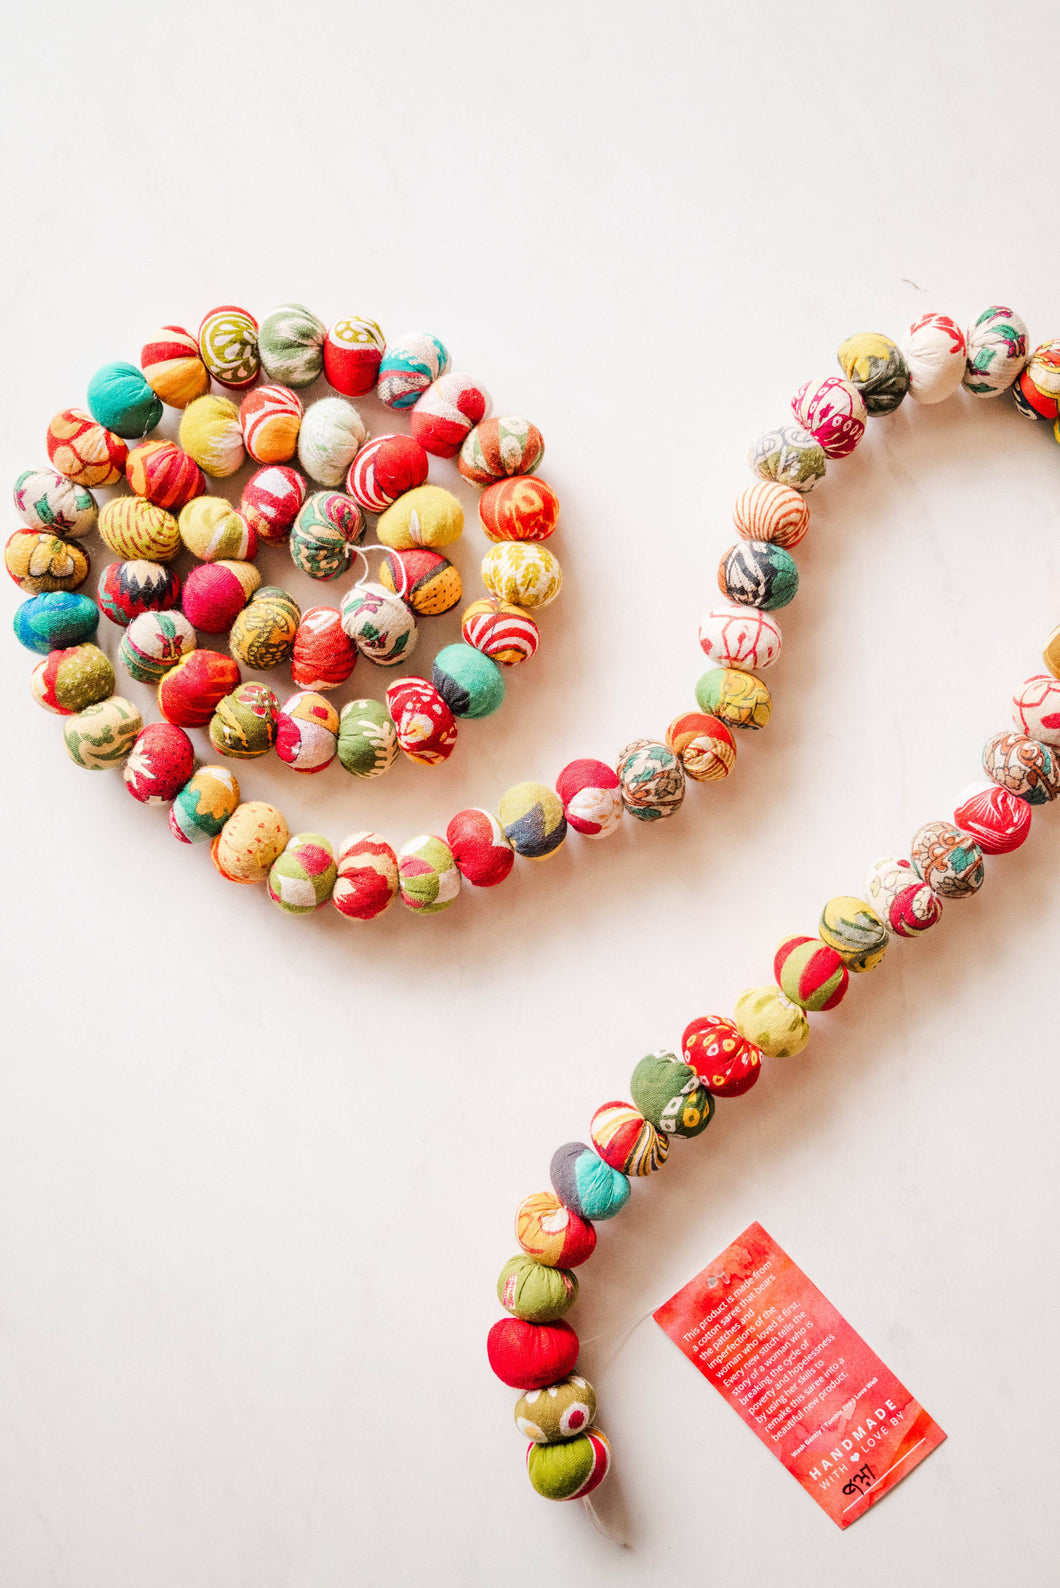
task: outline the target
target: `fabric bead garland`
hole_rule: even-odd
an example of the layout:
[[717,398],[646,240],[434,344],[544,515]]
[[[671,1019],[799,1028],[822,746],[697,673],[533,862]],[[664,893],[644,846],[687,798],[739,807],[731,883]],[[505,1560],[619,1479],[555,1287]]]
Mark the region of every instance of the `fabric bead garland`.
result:
[[[451,753],[458,717],[488,716],[504,694],[500,668],[532,657],[540,636],[530,610],[554,600],[563,575],[545,541],[559,518],[554,492],[534,475],[544,447],[539,430],[521,418],[486,419],[490,398],[476,379],[452,373],[445,345],[417,332],[388,348],[375,322],[350,317],[325,328],[303,305],[284,305],[258,325],[250,312],[226,304],[204,317],[197,338],[176,325],[152,334],[137,365],[109,364],[90,381],[87,410],[62,409],[47,429],[51,468],[23,471],[14,498],[25,527],[8,541],[8,572],[31,595],[15,615],[16,636],[40,655],[32,691],[45,708],[62,714],[69,755],[88,770],[121,764],[125,786],[138,802],[168,804],[170,830],[185,843],[207,842],[221,876],[266,890],[285,914],[311,914],[330,899],[348,919],[372,919],[398,895],[415,914],[439,914],[458,898],[462,878],[482,887],[502,883],[516,860],[554,854],[569,831],[604,837],[628,814],[645,825],[678,812],[687,777],[711,782],[733,769],[737,730],[766,727],[773,703],[758,673],[779,658],[783,639],[775,616],[798,592],[796,549],[809,530],[808,493],[861,442],[867,421],[894,411],[907,396],[930,405],[963,388],[978,400],[1011,391],[1020,413],[1056,424],[1060,408],[1060,338],[1031,350],[1023,320],[1004,306],[985,309],[966,334],[948,315],[924,315],[901,344],[874,332],[851,337],[838,350],[841,373],[801,386],[785,419],[750,446],[754,483],[739,495],[733,514],[739,540],[721,559],[721,594],[700,625],[699,644],[713,665],[695,687],[697,711],[674,717],[664,739],[633,739],[614,763],[573,761],[550,786],[520,783],[489,810],[460,811],[442,837],[425,833],[395,850],[375,833],[356,833],[335,848],[319,833],[291,835],[281,812],[265,801],[243,801],[237,777],[224,765],[198,767],[186,729],[209,725],[213,748],[238,759],[276,751],[294,771],[318,773],[336,759],[355,776],[378,776],[399,752],[431,764]],[[497,1292],[513,1316],[490,1331],[489,1361],[503,1381],[526,1391],[518,1412],[535,1489],[557,1500],[589,1493],[611,1463],[607,1438],[594,1427],[595,1395],[575,1369],[578,1338],[562,1317],[577,1296],[572,1269],[592,1255],[595,1220],[619,1214],[636,1179],[664,1168],[671,1136],[698,1136],[709,1126],[717,1097],[740,1096],[758,1081],[764,1058],[786,1061],[806,1046],[812,1015],[835,1008],[855,974],[877,967],[892,937],[916,937],[938,923],[944,906],[982,887],[985,856],[1010,852],[1026,840],[1033,808],[1060,795],[1060,628],[1042,652],[1047,671],[1029,678],[1013,698],[1013,728],[995,734],[982,753],[986,779],[961,793],[952,821],[925,822],[904,857],[874,862],[862,898],[841,895],[824,903],[815,935],[787,938],[774,955],[775,984],[748,988],[736,1002],[735,1018],[700,1016],[685,1029],[680,1056],[663,1050],[639,1061],[627,1102],[603,1103],[590,1121],[590,1144],[569,1142],[552,1156],[552,1189],[524,1200],[516,1221],[521,1255],[505,1264]],[[446,548],[464,528],[459,503],[427,478],[430,457],[459,459],[459,473],[482,488],[479,517],[492,546],[481,567],[487,595],[462,615],[463,642],[440,651],[430,681],[409,675],[389,686],[386,705],[364,698],[337,710],[323,694],[349,678],[360,651],[398,662],[411,650],[415,618],[455,605]],[[306,612],[252,567],[258,540],[290,540],[295,561],[314,578],[341,573],[365,531],[363,512],[377,513],[389,588],[364,577],[340,605]],[[163,722],[144,724],[135,705],[114,692],[113,668],[95,644],[98,608],[76,589],[88,576],[88,555],[76,539],[95,528],[119,561],[100,577],[101,605],[124,628],[118,655],[133,678],[157,684]],[[374,390],[397,413],[410,412],[412,434],[370,438],[350,397]],[[242,679],[239,664],[268,669],[292,657],[297,692],[284,705],[267,685]],[[203,487],[240,469],[247,454],[264,466],[246,483],[238,512]],[[181,410],[180,443],[149,437],[164,404]],[[223,633],[229,619],[231,656],[198,647],[195,631]],[[322,373],[339,394],[304,405],[297,395]],[[184,545],[201,559],[183,583],[166,567]],[[91,490],[126,479],[135,494],[96,506]],[[210,377],[243,395],[241,407],[209,391]]]

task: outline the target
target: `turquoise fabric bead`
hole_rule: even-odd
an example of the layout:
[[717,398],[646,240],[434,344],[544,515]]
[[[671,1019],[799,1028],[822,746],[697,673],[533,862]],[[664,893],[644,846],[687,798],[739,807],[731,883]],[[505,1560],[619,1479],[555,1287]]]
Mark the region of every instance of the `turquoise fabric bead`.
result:
[[630,1194],[629,1180],[622,1172],[610,1166],[591,1148],[581,1142],[570,1142],[557,1149],[551,1160],[550,1177],[554,1191],[564,1206],[588,1221],[604,1219],[614,1216],[625,1206]]
[[484,718],[498,709],[504,700],[505,686],[500,669],[488,656],[467,643],[454,643],[442,648],[432,665],[432,683],[457,717]]
[[104,365],[94,373],[89,383],[87,397],[89,411],[97,422],[121,437],[141,439],[159,424],[163,413],[162,403],[148,383],[141,369],[131,363],[115,362]]
[[94,601],[80,593],[59,591],[36,595],[20,605],[14,614],[13,625],[16,636],[22,645],[40,655],[46,655],[54,649],[68,648],[89,640],[98,628],[99,610]]

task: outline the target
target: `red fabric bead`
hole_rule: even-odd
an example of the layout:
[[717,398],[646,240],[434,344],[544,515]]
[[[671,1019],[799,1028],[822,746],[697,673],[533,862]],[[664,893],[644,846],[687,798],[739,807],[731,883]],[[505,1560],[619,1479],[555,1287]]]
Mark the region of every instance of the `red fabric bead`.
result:
[[[775,954],[774,971],[778,986],[783,987],[782,971],[793,951],[806,945],[816,943],[817,947],[799,971],[797,983],[787,995],[803,1006],[819,1012],[831,1010],[841,1002],[847,991],[849,982],[849,971],[836,950],[818,939],[803,935],[796,935],[784,940]],[[840,979],[833,993],[823,1002],[812,1001],[836,975]]]
[[[613,767],[593,758],[582,758],[567,764],[558,775],[555,786],[557,793],[563,804],[567,822],[575,831],[594,837],[603,831],[602,823],[591,815],[582,814],[571,804],[577,796],[588,790],[615,790],[619,788],[619,779]],[[585,804],[585,811],[591,811],[593,807],[591,802]]]
[[305,499],[307,488],[305,478],[295,469],[285,465],[273,465],[258,470],[247,482],[243,489],[239,512],[249,526],[263,541],[276,543],[286,538]]
[[186,577],[182,603],[184,614],[196,629],[209,634],[218,634],[227,632],[236,616],[246,604],[250,593],[233,570],[223,562],[198,564]]
[[468,808],[457,813],[447,826],[446,839],[460,873],[475,886],[493,887],[507,878],[514,863],[514,851],[505,838],[499,823],[489,812],[476,808]]
[[1024,800],[996,784],[985,785],[966,791],[954,812],[955,825],[974,839],[984,853],[997,854],[1012,852],[1023,844],[1030,830],[1033,808]]
[[142,803],[159,804],[172,801],[191,777],[195,767],[195,753],[191,740],[183,729],[168,722],[154,722],[145,726],[137,737],[122,770],[124,783],[131,796]]
[[514,476],[496,482],[485,489],[479,501],[479,518],[487,537],[492,541],[542,541],[550,537],[557,527],[560,509],[558,497],[549,485],[535,476]]
[[761,1050],[746,1038],[731,1020],[719,1015],[695,1018],[685,1029],[682,1039],[682,1050],[684,1058],[710,1092],[717,1096],[734,1097],[747,1092],[756,1082],[761,1072]]
[[489,1331],[487,1349],[490,1366],[497,1377],[511,1387],[526,1390],[542,1388],[567,1376],[575,1368],[580,1343],[575,1332],[564,1320],[540,1324],[509,1317],[498,1321]]
[[400,496],[426,483],[429,470],[429,459],[425,448],[414,437],[402,434],[386,434],[371,440],[361,447],[350,466],[346,483],[347,492],[364,510],[380,514]]
[[205,726],[210,720],[219,701],[238,686],[241,680],[240,668],[233,658],[210,650],[198,649],[189,653],[163,677],[158,686],[159,709],[167,721],[183,727]]
[[554,1192],[550,1190],[531,1194],[522,1201],[516,1213],[516,1237],[522,1250],[545,1266],[571,1268],[578,1266],[589,1258],[595,1249],[597,1237],[594,1225],[563,1205]]
[[428,765],[438,764],[447,759],[455,746],[458,730],[452,711],[434,686],[421,677],[409,676],[399,679],[387,689],[385,696],[386,707],[395,725],[399,747],[412,759]]
[[343,630],[339,609],[322,606],[309,609],[303,613],[295,636],[291,661],[292,680],[298,688],[319,692],[330,691],[346,681],[353,671],[358,655],[356,646]]
[[455,373],[447,373],[434,382],[418,400],[412,410],[410,419],[412,434],[430,454],[449,459],[456,455],[469,432],[484,416],[489,403],[488,394],[470,377]]
[[190,501],[205,491],[204,474],[196,462],[174,442],[167,440],[150,440],[132,449],[126,461],[126,475],[133,492],[170,512],[178,512]]

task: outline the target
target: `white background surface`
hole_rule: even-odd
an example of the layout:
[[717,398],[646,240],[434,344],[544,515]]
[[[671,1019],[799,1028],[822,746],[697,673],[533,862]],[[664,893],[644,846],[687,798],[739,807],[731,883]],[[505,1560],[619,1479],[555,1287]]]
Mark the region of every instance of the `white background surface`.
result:
[[[929,411],[907,403],[817,494],[775,685],[776,717],[723,788],[692,788],[679,819],[596,846],[582,841],[432,921],[287,920],[258,892],[230,887],[107,776],[79,773],[27,691],[32,658],[4,641],[5,1054],[0,1071],[0,1579],[7,1588],[343,1588],[348,1584],[712,1583],[1038,1585],[1051,1578],[1056,1483],[1055,1264],[1060,811],[1038,813],[1030,842],[922,943],[896,946],[793,1062],[779,1062],[605,1228],[572,1320],[585,1339],[621,1327],[667,1297],[757,1218],[792,1254],[949,1432],[943,1448],[848,1534],[835,1529],[650,1322],[616,1355],[617,1334],[584,1350],[617,1460],[598,1507],[629,1548],[599,1538],[579,1506],[549,1506],[529,1490],[510,1403],[483,1356],[514,1207],[603,1099],[624,1095],[634,1061],[770,974],[773,948],[929,818],[947,816],[1060,614],[1060,449],[1010,407],[960,398]],[[338,770],[303,782],[276,764],[248,766],[244,788],[282,803],[294,829],[376,826],[397,843],[583,754],[605,757],[692,705],[698,617],[709,600],[747,445],[850,332],[1012,302],[1040,341],[1059,329],[1054,6],[989,4],[448,6],[30,6],[5,25],[4,475],[42,461],[45,423],[106,359],[135,357],[148,330],[232,300],[263,314],[283,299],[438,331],[505,412],[527,412],[547,434],[546,476],[562,495],[565,590],[499,718],[466,727],[452,762],[356,787]],[[483,541],[472,524],[458,555],[472,594]],[[421,663],[456,625],[426,629]]]

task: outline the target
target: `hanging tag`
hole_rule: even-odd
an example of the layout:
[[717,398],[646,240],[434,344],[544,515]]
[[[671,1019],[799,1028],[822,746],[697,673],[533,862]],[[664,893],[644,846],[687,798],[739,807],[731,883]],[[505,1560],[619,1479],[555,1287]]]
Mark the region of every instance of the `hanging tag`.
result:
[[841,1529],[850,1526],[947,1437],[915,1399],[760,1225],[754,1223],[718,1258],[654,1313],[655,1320]]

